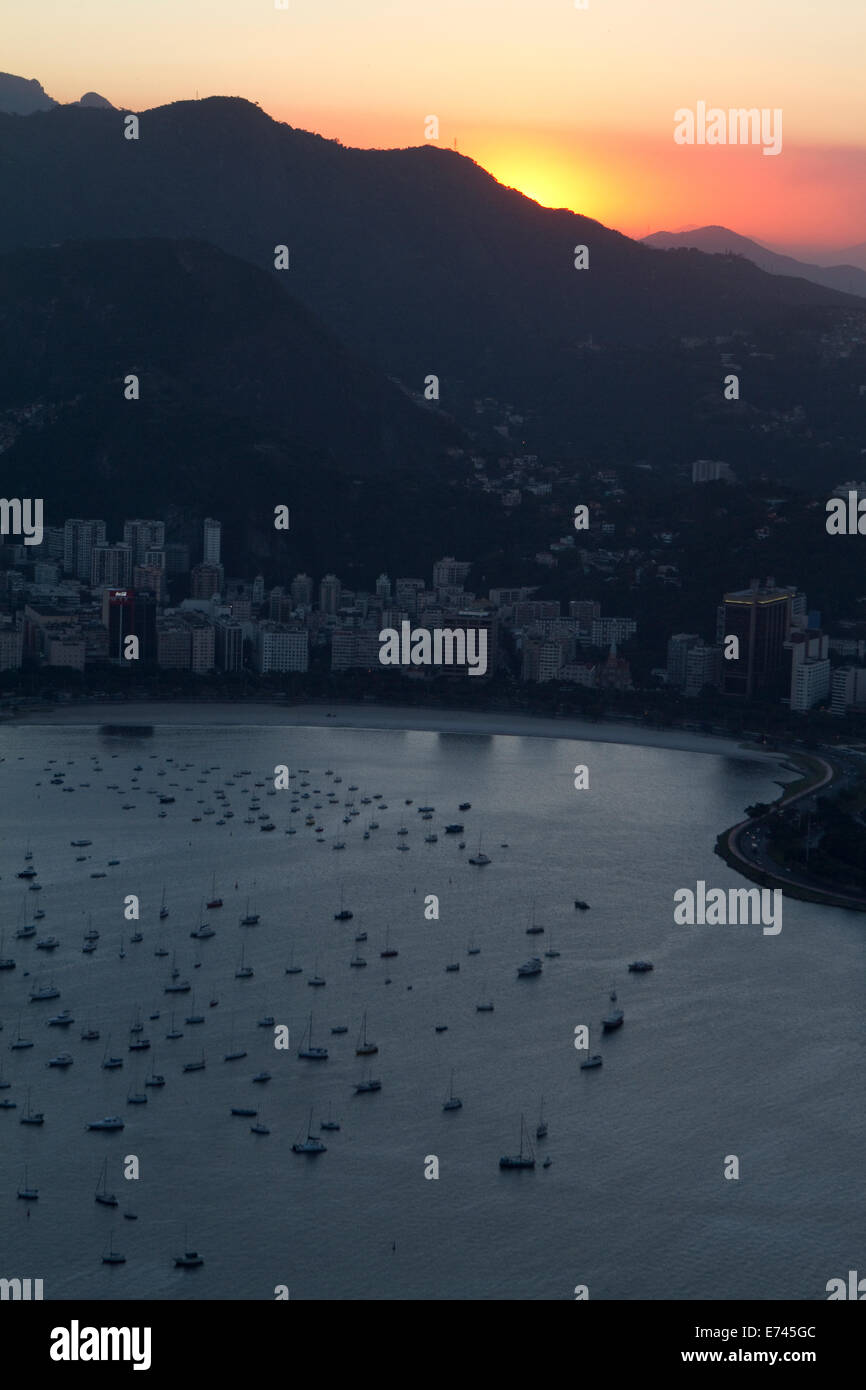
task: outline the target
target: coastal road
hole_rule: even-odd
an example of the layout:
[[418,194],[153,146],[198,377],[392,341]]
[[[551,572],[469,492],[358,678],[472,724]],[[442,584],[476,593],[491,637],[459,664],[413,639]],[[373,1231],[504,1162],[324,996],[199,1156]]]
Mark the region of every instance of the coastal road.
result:
[[[790,870],[783,870],[770,858],[766,847],[767,835],[763,824],[772,812],[768,812],[758,818],[748,818],[731,828],[726,837],[727,848],[733,856],[744,864],[759,869],[773,879],[776,885],[784,890],[786,886],[795,886],[810,892],[830,892],[825,883],[806,876],[794,876]],[[787,796],[783,795],[774,805],[774,809],[788,808],[802,800],[813,797],[840,777],[847,782],[847,776],[840,774],[839,769],[825,757],[810,752],[810,757],[821,765],[822,773],[820,780],[800,791]],[[843,904],[862,909],[864,905],[864,899],[833,893],[833,897]]]

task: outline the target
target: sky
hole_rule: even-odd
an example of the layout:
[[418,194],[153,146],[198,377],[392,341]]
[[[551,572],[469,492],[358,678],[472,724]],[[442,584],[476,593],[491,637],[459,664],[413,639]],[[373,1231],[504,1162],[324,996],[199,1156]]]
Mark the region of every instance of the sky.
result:
[[[2,68],[39,81],[58,102],[76,100],[89,89],[135,111],[197,96],[232,95],[255,101],[275,119],[365,148],[423,145],[427,117],[439,118],[439,144],[457,147],[503,181],[548,206],[572,208],[632,236],[717,223],[781,248],[834,250],[866,241],[866,7],[861,0],[592,0],[582,10],[571,0],[74,0],[4,0]],[[675,111],[694,110],[701,101],[707,108],[781,110],[782,149],[777,155],[764,154],[762,146],[674,142]]]

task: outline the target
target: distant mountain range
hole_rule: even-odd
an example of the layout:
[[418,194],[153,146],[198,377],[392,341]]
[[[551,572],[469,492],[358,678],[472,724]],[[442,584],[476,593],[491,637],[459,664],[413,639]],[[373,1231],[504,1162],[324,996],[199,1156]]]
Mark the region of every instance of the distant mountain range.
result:
[[[0,114],[0,251],[77,239],[160,237],[204,240],[273,274],[362,359],[418,391],[430,373],[439,376],[442,407],[470,423],[474,398],[489,395],[543,419],[552,439],[579,441],[599,397],[582,387],[587,346],[619,344],[642,350],[686,336],[711,341],[718,335],[771,323],[790,325],[820,308],[835,312],[862,302],[803,279],[768,275],[745,259],[662,253],[570,211],[545,209],[453,151],[429,146],[399,150],[357,150],[275,121],[244,99],[217,97],[140,112],[140,139],[125,140],[121,113],[67,105],[33,113],[26,121]],[[274,248],[281,243],[290,247],[291,269],[274,272]],[[575,246],[589,248],[589,270],[574,269]]]
[[[58,103],[46,93],[37,79],[25,79],[8,73],[0,73],[0,112],[16,115],[29,115],[56,107]],[[112,104],[96,92],[87,92],[82,96],[77,104],[83,106],[96,107],[113,110]]]
[[[643,243],[657,249],[693,248],[711,254],[724,254],[733,253],[744,257],[770,274],[801,277],[814,283],[847,293],[866,297],[866,244],[850,249],[852,263],[824,266],[800,261],[792,257],[775,252],[750,239],[721,226],[705,226],[685,232],[675,233],[661,231],[643,238]],[[857,257],[862,259],[865,268],[858,268]]]

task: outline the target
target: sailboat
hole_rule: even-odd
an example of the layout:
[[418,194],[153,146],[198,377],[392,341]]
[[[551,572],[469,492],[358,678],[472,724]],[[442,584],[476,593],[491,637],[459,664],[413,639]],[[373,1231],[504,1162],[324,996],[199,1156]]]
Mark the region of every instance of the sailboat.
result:
[[452,1068],[451,1072],[449,1092],[442,1106],[443,1111],[447,1111],[456,1110],[462,1108],[462,1100],[454,1096],[453,1089],[453,1083],[454,1071]]
[[2,954],[5,942],[5,931],[0,937],[0,970],[11,970],[15,968],[16,963],[14,959],[10,957],[4,957]]
[[581,1069],[591,1069],[601,1066],[603,1062],[603,1057],[599,1054],[592,1054],[590,1050],[590,1039],[589,1028],[587,1028],[587,1056],[580,1064]]
[[[500,1157],[499,1164],[500,1169],[535,1169],[535,1157],[531,1142],[527,1133],[523,1115],[521,1115],[520,1148],[518,1155],[508,1155]],[[524,1138],[526,1145],[527,1153],[524,1152]]]
[[241,1059],[247,1056],[246,1049],[234,1048],[234,1026],[232,1025],[230,1036],[230,1040],[229,1051],[224,1056],[224,1061],[228,1062]]
[[[613,1008],[602,1018],[602,1026],[603,1032],[609,1032],[618,1029],[622,1024],[624,1020],[624,1013],[622,1009]],[[611,990],[609,997],[611,1004],[615,1005],[617,999],[616,990]]]
[[[206,922],[200,922],[199,925],[190,932],[190,937],[196,939],[209,939],[215,935],[215,930]],[[202,911],[202,905],[200,902],[199,916],[201,919]],[[213,904],[208,903],[208,908]],[[221,899],[219,904],[221,907]]]
[[155,1054],[152,1054],[151,1063],[151,1071],[150,1075],[146,1077],[144,1083],[145,1087],[159,1088],[165,1085],[165,1079],[164,1075],[155,1072]]
[[305,1048],[303,1037],[301,1046],[298,1051],[298,1057],[309,1060],[327,1060],[328,1056],[328,1052],[327,1048],[319,1046],[314,1046],[312,1040],[312,1013],[310,1013],[309,1019],[308,1030],[305,1030],[304,1037],[309,1037],[308,1045]]
[[484,866],[492,862],[489,857],[481,850],[482,837],[479,836],[478,848],[475,855],[469,857],[468,863],[477,866]]
[[356,1048],[356,1055],[362,1056],[373,1055],[378,1052],[378,1045],[373,1042],[368,1040],[366,1028],[367,1020],[367,1012],[365,1011],[363,1015],[362,1031],[359,1034],[358,1042]]
[[34,1187],[30,1187],[28,1183],[28,1170],[25,1164],[24,1173],[24,1182],[23,1186],[17,1189],[17,1198],[24,1200],[38,1200],[39,1193],[39,1189]]
[[[197,1251],[185,1248],[183,1254],[174,1256],[174,1261],[175,1267],[186,1268],[194,1268],[203,1265],[204,1261]],[[185,1237],[184,1246],[186,1247],[188,1239],[185,1227]]]
[[375,1092],[381,1090],[382,1084],[380,1079],[371,1079],[369,1072],[367,1078],[355,1084],[355,1094],[363,1094]]
[[314,973],[308,978],[307,982],[308,986],[315,987],[324,987],[326,983],[325,979],[318,972],[318,958],[317,956],[314,967]]
[[384,950],[380,952],[380,958],[392,958],[398,955],[397,949],[390,946],[390,928],[386,928],[386,944]]
[[552,939],[551,937],[550,943],[544,954],[545,958],[551,959],[559,957],[561,953],[556,949],[554,948]]
[[41,1126],[44,1122],[44,1116],[43,1112],[36,1112],[32,1111],[30,1097],[31,1093],[28,1087],[27,1096],[27,1105],[25,1114],[19,1118],[19,1123],[28,1125]]
[[216,895],[215,884],[215,871],[214,873],[212,883],[212,896],[206,905],[207,909],[216,909],[223,906],[223,902],[222,898]]
[[10,1045],[10,1050],[25,1050],[35,1046],[32,1040],[23,1038],[21,1034],[21,1021],[19,1016],[16,1039]]
[[250,926],[258,924],[260,920],[260,915],[254,912],[250,913],[249,906],[250,900],[248,896],[246,903],[246,908],[245,913],[240,919],[240,926]]
[[118,1200],[115,1194],[108,1192],[107,1187],[107,1155],[103,1162],[100,1179],[99,1179],[95,1193],[95,1201],[102,1205],[113,1207],[119,1206]]
[[183,1072],[191,1072],[205,1069],[205,1056],[202,1050],[201,1059],[194,1061],[185,1063],[183,1067]]
[[533,935],[543,934],[545,930],[543,926],[536,924],[535,917],[535,900],[533,898],[531,918],[531,922],[529,926],[526,930],[526,934]]
[[110,1237],[109,1248],[102,1256],[102,1263],[110,1265],[118,1265],[126,1262],[126,1255],[113,1249],[113,1231]]
[[332,1132],[340,1130],[340,1123],[332,1118],[332,1103],[329,1101],[328,1115],[328,1119],[320,1122],[320,1130]]
[[539,1121],[536,1127],[536,1139],[539,1140],[547,1137],[548,1131],[548,1127],[547,1123],[544,1119],[544,1100],[542,1095],[539,1118]]
[[165,900],[165,887],[163,887],[161,904],[159,912],[159,917],[161,921],[169,916],[169,910],[166,905]]
[[241,962],[238,968],[235,972],[235,978],[242,979],[250,978],[254,975],[253,967],[244,964],[244,948],[242,944]]
[[311,1107],[307,1129],[307,1138],[303,1141],[296,1141],[292,1146],[293,1153],[314,1155],[322,1153],[327,1151],[326,1145],[316,1136],[312,1135],[312,1109]]
[[334,920],[341,921],[351,920],[354,912],[344,907],[344,891],[341,886],[340,897],[340,908],[338,912],[334,914]]
[[294,948],[291,948],[290,953],[290,964],[285,969],[285,974],[297,974],[302,973],[302,967],[294,965]]

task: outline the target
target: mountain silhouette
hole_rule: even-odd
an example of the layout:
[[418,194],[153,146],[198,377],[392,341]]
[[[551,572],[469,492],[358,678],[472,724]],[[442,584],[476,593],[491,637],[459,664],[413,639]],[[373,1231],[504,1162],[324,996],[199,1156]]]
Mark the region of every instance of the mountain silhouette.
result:
[[29,115],[34,112],[50,109],[58,104],[44,91],[37,79],[27,79],[6,73],[0,73],[0,112],[18,115]]
[[[643,238],[644,244],[658,249],[693,248],[711,254],[736,254],[744,257],[770,274],[801,277],[814,283],[847,293],[866,297],[866,271],[855,264],[842,264],[825,267],[800,261],[792,257],[775,252],[750,239],[721,226],[706,226],[679,233],[661,231]],[[866,251],[866,247],[860,247],[861,252]]]
[[[417,392],[430,373],[439,376],[442,406],[469,421],[474,397],[489,395],[536,412],[565,440],[581,436],[584,416],[572,391],[584,344],[647,347],[686,335],[706,339],[766,322],[787,323],[801,311],[861,304],[809,281],[766,274],[745,259],[661,253],[571,211],[547,209],[500,183],[469,158],[434,146],[388,150],[358,150],[278,122],[242,98],[220,97],[171,104],[140,113],[139,140],[125,139],[122,113],[68,105],[32,115],[26,122],[0,115],[0,250],[81,238],[152,237],[205,240],[279,277],[351,350]],[[274,247],[289,246],[291,269],[274,272]],[[575,270],[575,246],[589,247],[589,270]]]

